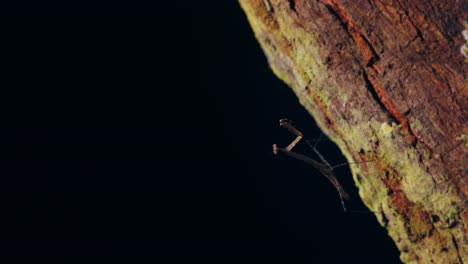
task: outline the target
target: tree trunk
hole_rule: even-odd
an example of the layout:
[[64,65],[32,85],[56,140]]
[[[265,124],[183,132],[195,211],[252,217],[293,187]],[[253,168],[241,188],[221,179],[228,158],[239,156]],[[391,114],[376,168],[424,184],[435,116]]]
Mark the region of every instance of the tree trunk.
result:
[[340,148],[349,162],[372,162],[352,164],[351,169],[362,200],[374,212],[381,225],[385,227],[401,252],[401,260],[407,263],[468,263],[468,229],[466,159],[468,141],[465,106],[468,91],[466,84],[467,69],[464,33],[464,19],[468,19],[465,1],[427,1],[423,0],[407,1],[297,0],[239,0],[275,74],[292,88],[302,104],[315,119],[320,127]]

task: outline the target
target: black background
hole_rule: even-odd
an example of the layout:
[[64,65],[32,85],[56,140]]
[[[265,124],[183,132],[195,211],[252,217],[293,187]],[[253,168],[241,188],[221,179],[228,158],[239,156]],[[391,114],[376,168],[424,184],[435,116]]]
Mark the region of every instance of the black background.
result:
[[[336,191],[318,172],[294,160],[271,155],[271,144],[287,145],[293,136],[278,127],[278,119],[288,117],[310,138],[318,137],[320,132],[288,87],[273,75],[237,1],[219,1],[216,6],[208,2],[187,4],[178,1],[152,6],[97,6],[93,8],[63,8],[62,16],[3,18],[2,100],[1,159],[2,174],[0,182],[2,214],[1,254],[28,255],[160,255],[285,256],[295,256],[312,263],[399,263],[398,254],[394,244],[372,214],[343,213]],[[364,210],[347,168],[336,169],[338,176],[353,198],[348,205],[353,209]],[[345,161],[333,143],[323,140],[319,148],[334,165]],[[30,6],[24,9],[16,9],[16,13],[33,14],[39,10]],[[296,151],[312,155],[307,147],[300,145]],[[56,14],[43,6],[39,13]]]

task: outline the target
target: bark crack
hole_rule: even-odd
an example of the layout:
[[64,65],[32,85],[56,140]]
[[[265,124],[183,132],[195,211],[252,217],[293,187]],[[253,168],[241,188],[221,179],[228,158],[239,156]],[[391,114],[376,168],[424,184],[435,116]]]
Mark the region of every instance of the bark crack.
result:
[[425,41],[425,40],[421,31],[416,25],[409,15],[409,14],[408,10],[405,10],[405,14],[408,19],[408,20],[412,26],[413,26],[416,31],[417,37],[419,37],[424,43]]
[[352,38],[358,49],[365,59],[365,63],[367,67],[371,67],[378,73],[382,72],[375,63],[380,60],[380,58],[374,48],[369,41],[365,36],[363,32],[350,16],[339,3],[335,0],[322,0],[322,2],[333,16],[337,18],[347,34]]
[[404,113],[401,113],[397,108],[393,102],[392,99],[381,85],[377,81],[375,77],[369,74],[364,70],[363,71],[364,75],[364,79],[367,85],[366,85],[368,89],[374,97],[377,102],[382,106],[385,111],[389,113],[395,123],[400,124],[405,135],[406,140],[412,145],[415,146],[417,142],[417,138],[414,134],[409,126],[407,119],[404,117]]
[[364,70],[362,70],[362,72],[365,83],[366,88],[370,93],[376,102],[382,109],[383,110],[390,113],[390,116],[391,120],[397,124],[400,124],[399,120],[393,115],[391,111],[389,111],[385,105],[380,98],[380,97],[372,83],[369,79],[367,72]]
[[288,0],[290,8],[294,13],[299,16],[299,15],[296,9],[295,0]]
[[463,261],[460,255],[459,247],[457,242],[454,236],[453,235],[452,233],[451,237],[452,235],[452,241],[454,245],[455,249],[457,253],[457,257],[460,263],[463,263]]
[[[459,215],[464,205],[465,184],[461,176],[465,172],[463,150],[455,148],[467,142],[463,128],[463,84],[465,73],[457,45],[461,43],[459,18],[462,13],[461,5],[445,0],[435,5],[422,1],[382,3],[364,0],[352,5],[347,1],[337,0],[304,1],[240,0],[274,72],[295,91],[301,103],[318,121],[322,129],[336,141],[349,160],[360,161],[373,160],[372,165],[360,164],[353,171],[354,179],[361,189],[360,194],[367,205],[373,208],[382,226],[386,226],[402,253],[402,261],[457,263],[464,259],[466,234],[462,233],[466,224],[467,214]],[[382,216],[376,209],[385,204]],[[367,90],[357,98],[355,91]],[[455,41],[447,45],[446,40]]]
[[265,4],[266,10],[270,13],[274,13],[274,9],[270,1],[271,0],[263,0],[264,6]]

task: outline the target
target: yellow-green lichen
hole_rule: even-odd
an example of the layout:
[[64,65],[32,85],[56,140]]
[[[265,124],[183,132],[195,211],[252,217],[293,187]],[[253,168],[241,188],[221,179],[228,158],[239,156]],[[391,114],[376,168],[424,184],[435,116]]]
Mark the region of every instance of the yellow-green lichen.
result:
[[366,124],[357,125],[353,125],[348,123],[341,124],[342,133],[346,135],[348,139],[348,143],[350,147],[358,152],[362,150],[361,152],[366,152],[372,150],[371,142],[372,142],[373,135],[367,133],[368,130],[364,129],[361,129],[361,126],[367,126],[371,123],[366,121]]
[[[443,219],[448,219],[452,217],[448,215],[453,209],[453,190],[447,187],[443,189],[440,185],[437,189],[432,176],[425,171],[421,166],[419,160],[419,154],[414,147],[408,144],[400,133],[400,125],[369,121],[369,122],[356,125],[351,125],[341,124],[342,132],[348,136],[348,147],[357,150],[361,150],[365,153],[371,153],[375,150],[372,143],[378,141],[379,147],[377,154],[382,163],[391,168],[400,174],[402,179],[401,186],[410,201],[416,204],[421,204],[422,208],[436,212]],[[365,192],[360,193],[367,205],[373,208],[378,208],[379,204],[369,204],[366,200],[382,202],[388,198],[387,190],[385,186],[377,175],[383,172],[378,168],[374,168],[371,163],[366,166],[369,171],[365,174],[374,176],[366,179],[373,188],[373,193]],[[360,182],[355,178],[359,174],[363,174],[360,170],[360,166],[352,166],[351,168],[356,182]],[[374,199],[369,199],[368,195],[372,195]],[[368,131],[375,131],[370,135]],[[345,155],[348,159],[350,155]]]
[[[340,148],[347,159],[351,162],[376,159],[376,163],[352,164],[351,169],[355,182],[359,187],[359,192],[365,204],[376,213],[380,223],[386,227],[402,253],[401,259],[409,263],[420,261],[427,261],[427,257],[432,255],[427,250],[437,248],[437,243],[447,243],[447,248],[451,247],[447,254],[458,254],[451,244],[452,238],[447,238],[447,232],[437,241],[427,233],[433,231],[429,213],[437,215],[441,220],[436,224],[432,236],[461,217],[455,204],[462,204],[444,175],[431,175],[431,168],[426,168],[422,160],[431,158],[431,152],[422,150],[420,145],[414,146],[407,142],[401,130],[402,125],[390,124],[382,120],[388,120],[385,113],[376,112],[370,113],[363,112],[357,103],[346,105],[349,96],[354,97],[348,91],[334,86],[335,82],[328,80],[330,75],[321,55],[316,38],[311,30],[306,32],[286,8],[280,8],[286,3],[279,0],[261,1],[240,1],[240,2],[275,74],[292,88],[303,105],[315,119],[320,127]],[[420,120],[408,120],[410,126],[416,134],[424,132]],[[449,227],[458,241],[463,241],[462,227]],[[456,140],[463,140],[468,147],[467,136],[463,133]],[[346,118],[335,118],[341,114],[340,106],[345,109]],[[405,209],[405,205],[411,206]],[[453,263],[446,261],[442,263]]]
[[295,63],[295,67],[302,73],[305,80],[313,80],[315,87],[312,89],[317,90],[327,82],[328,75],[327,68],[322,61],[317,43],[316,38],[311,32],[306,32],[301,26],[294,26],[295,24],[292,17],[287,12],[287,10],[279,9],[277,12],[276,17],[281,35],[287,40],[291,58]]
[[380,129],[384,137],[388,137],[392,135],[391,134],[395,128],[393,122],[391,126],[387,123],[385,122],[381,124]]
[[464,25],[465,29],[462,31],[462,35],[463,35],[465,41],[464,45],[461,46],[460,50],[461,54],[465,57],[465,63],[467,58],[468,60],[468,24],[465,20]]
[[458,137],[456,137],[456,141],[464,141],[465,145],[465,147],[468,147],[468,135],[464,134],[462,134]]
[[330,107],[331,104],[329,92],[328,90],[317,90],[316,93],[317,97],[321,100],[322,103],[328,107]]
[[417,119],[415,119],[411,124],[411,126],[412,128],[417,130],[421,130],[422,128],[421,122]]
[[[280,2],[276,1],[266,1],[258,2],[240,1],[242,7],[247,15],[248,19],[257,38],[269,61],[269,65],[276,75],[293,89],[297,96],[301,99],[302,93],[307,85],[313,80],[313,87],[308,88],[314,92],[321,90],[321,88],[326,86],[328,75],[327,68],[323,63],[320,56],[320,52],[314,35],[310,32],[306,32],[301,26],[295,26],[293,19],[289,14],[287,10],[282,8],[277,8]],[[320,98],[327,105],[329,105],[329,97],[323,94]],[[275,13],[269,13],[275,9]]]
[[[396,170],[402,176],[401,187],[409,200],[414,203],[423,205],[426,210],[430,210],[435,212],[443,218],[447,218],[448,213],[453,207],[452,202],[452,198],[457,196],[453,194],[452,189],[435,188],[435,183],[431,175],[426,172],[420,165],[418,161],[418,154],[414,148],[405,143],[401,136],[391,140],[387,139],[388,133],[388,129],[383,129],[379,137],[380,141],[379,147],[381,148],[382,158],[384,163]],[[382,127],[388,128],[386,125]],[[402,151],[405,147],[406,151]]]

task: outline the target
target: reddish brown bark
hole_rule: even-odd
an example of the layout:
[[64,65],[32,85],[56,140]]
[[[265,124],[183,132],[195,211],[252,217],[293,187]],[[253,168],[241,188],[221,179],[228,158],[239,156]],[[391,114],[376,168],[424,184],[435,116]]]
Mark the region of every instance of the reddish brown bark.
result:
[[294,90],[301,102],[321,127],[339,146],[349,161],[376,160],[371,164],[362,163],[351,167],[363,201],[376,213],[381,224],[386,227],[402,253],[401,258],[404,262],[437,263],[457,263],[468,262],[468,229],[466,161],[468,135],[466,122],[466,110],[468,65],[461,49],[466,41],[463,36],[464,24],[468,18],[463,1],[413,1],[263,0],[239,0],[274,72]]

